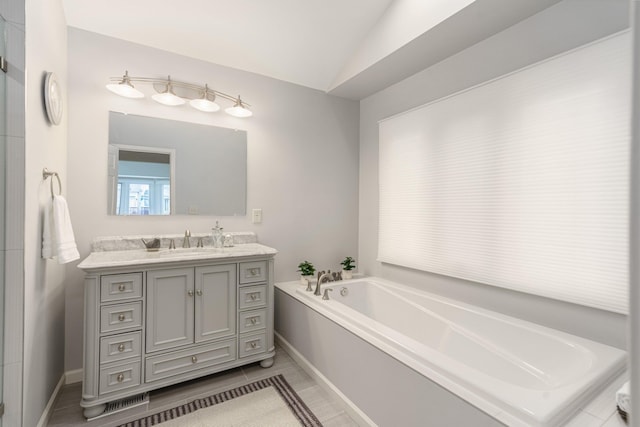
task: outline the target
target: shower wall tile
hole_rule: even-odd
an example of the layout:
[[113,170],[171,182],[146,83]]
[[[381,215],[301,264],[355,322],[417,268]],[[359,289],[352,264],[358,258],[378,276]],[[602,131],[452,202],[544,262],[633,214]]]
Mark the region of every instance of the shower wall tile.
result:
[[5,412],[2,418],[2,426],[22,426],[22,376],[23,366],[22,362],[18,362],[4,365],[3,399],[5,406]]
[[26,115],[25,110],[25,33],[24,29],[12,24],[7,24],[7,50],[6,54],[7,60],[6,87],[7,119],[6,134],[15,137],[25,137],[25,119]]
[[3,54],[7,61],[7,70],[4,90],[6,110],[2,130],[5,145],[2,150],[2,167],[5,181],[0,183],[3,192],[0,196],[4,224],[0,224],[0,228],[9,231],[0,235],[0,254],[4,259],[4,335],[2,368],[4,374],[2,387],[5,412],[2,421],[4,426],[22,426],[23,361],[24,253],[23,247],[24,215],[25,130],[26,113],[25,100],[25,0],[1,0],[0,5],[0,13],[6,21],[6,44]]
[[23,274],[24,252],[21,250],[4,251],[5,259],[5,320],[4,353],[4,363],[7,364],[21,362],[23,357],[23,311],[24,297]]
[[11,22],[17,24],[25,25],[25,0],[3,0],[0,4],[0,15],[2,15],[6,21]]
[[7,145],[6,162],[6,185],[7,189],[6,198],[6,208],[5,212],[6,236],[5,241],[7,250],[24,249],[24,216],[25,192],[24,188],[25,166],[25,138],[7,137],[6,140]]
[[[5,174],[0,174],[0,214],[0,237],[0,252],[6,248],[6,230],[5,223],[6,215],[4,214],[6,211],[6,179]],[[6,170],[6,141],[6,137],[0,134],[0,170]]]
[[[0,102],[0,137],[1,137],[7,134],[6,130],[7,114],[7,102]],[[4,73],[0,72],[0,100],[6,100],[7,95],[6,92],[6,81],[7,77]],[[3,45],[0,45],[0,56],[6,57],[6,53]],[[0,31],[4,30],[4,26],[0,22]]]
[[[5,294],[4,290],[5,272],[5,251],[0,251],[0,283],[3,283],[0,287],[0,307],[3,307],[0,311],[0,344],[5,342],[4,338],[5,332],[7,328],[7,322],[4,316],[5,308]],[[4,362],[4,347],[2,347],[2,353],[0,356],[0,367]],[[3,373],[0,370],[0,384],[2,384]]]

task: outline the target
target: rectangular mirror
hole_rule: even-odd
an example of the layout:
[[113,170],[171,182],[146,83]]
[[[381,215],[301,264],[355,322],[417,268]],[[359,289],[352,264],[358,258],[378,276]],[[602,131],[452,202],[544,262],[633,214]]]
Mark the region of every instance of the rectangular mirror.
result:
[[164,119],[109,112],[108,188],[107,195],[108,213],[112,215],[167,215],[180,214],[230,216],[246,215],[247,135],[245,131]]

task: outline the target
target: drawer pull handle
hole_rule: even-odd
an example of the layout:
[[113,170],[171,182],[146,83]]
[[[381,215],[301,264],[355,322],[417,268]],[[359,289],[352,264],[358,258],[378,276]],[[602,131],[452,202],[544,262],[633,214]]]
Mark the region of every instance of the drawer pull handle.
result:
[[257,321],[257,318],[256,317],[252,317],[250,320],[250,321],[252,325],[256,325]]
[[254,349],[257,347],[257,343],[256,341],[252,341],[251,343],[250,341],[250,346],[253,350]]
[[125,349],[125,345],[121,343],[121,344],[118,345],[118,350],[119,352],[123,352]]
[[187,292],[190,297],[192,297],[194,294],[193,290],[189,289],[188,292]]
[[123,382],[124,380],[124,376],[121,372],[121,374],[118,374],[117,378],[116,378],[119,383]]
[[194,354],[191,359],[192,363],[197,363],[198,360],[196,356]]
[[118,316],[118,320],[121,321],[121,322],[125,320],[125,315],[122,313],[121,312]]
[[250,293],[252,294],[249,294],[251,300],[254,301],[258,299],[258,294],[254,293]]
[[121,283],[119,285],[118,283],[118,288],[119,292],[124,292],[125,290],[125,284]]
[[198,289],[196,292],[196,293],[198,296],[202,296],[203,293],[201,289]]
[[258,276],[260,271],[260,269],[258,268],[251,268],[249,271],[251,276]]

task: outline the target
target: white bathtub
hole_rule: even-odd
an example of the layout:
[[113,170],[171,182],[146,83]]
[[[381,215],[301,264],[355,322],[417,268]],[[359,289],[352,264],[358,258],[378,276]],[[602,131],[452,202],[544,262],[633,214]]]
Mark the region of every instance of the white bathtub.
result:
[[556,426],[564,424],[583,404],[625,369],[626,353],[621,350],[572,335],[424,292],[377,277],[324,284],[323,289],[332,289],[329,301],[323,300],[293,283],[278,287],[403,363],[506,425]]

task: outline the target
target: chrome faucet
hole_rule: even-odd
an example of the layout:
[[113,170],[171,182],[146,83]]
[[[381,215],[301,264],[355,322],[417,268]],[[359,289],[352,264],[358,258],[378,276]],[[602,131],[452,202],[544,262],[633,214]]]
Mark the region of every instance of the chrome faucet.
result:
[[326,274],[323,270],[323,272],[318,273],[318,279],[314,293],[314,295],[320,296],[321,294],[321,284],[324,283],[332,281],[332,276],[329,270]]
[[182,247],[185,248],[190,248],[190,239],[189,239],[191,235],[190,230],[186,229]]

